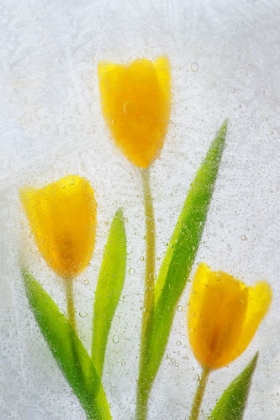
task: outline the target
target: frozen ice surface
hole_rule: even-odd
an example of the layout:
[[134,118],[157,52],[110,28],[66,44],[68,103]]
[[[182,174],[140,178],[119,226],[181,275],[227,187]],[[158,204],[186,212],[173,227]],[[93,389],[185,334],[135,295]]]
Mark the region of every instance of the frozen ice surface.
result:
[[[41,186],[69,173],[76,173],[88,178],[95,189],[98,203],[98,235],[92,264],[74,284],[80,332],[86,346],[90,349],[92,301],[100,259],[111,219],[117,207],[122,206],[125,212],[128,243],[128,271],[124,290],[112,329],[106,359],[104,383],[115,420],[133,419],[134,410],[144,266],[144,220],[139,175],[113,145],[101,114],[96,70],[98,61],[105,59],[124,63],[139,57],[153,58],[165,53],[171,61],[173,94],[171,123],[164,149],[152,169],[152,183],[157,224],[157,252],[159,264],[190,183],[216,131],[226,116],[230,121],[226,149],[201,246],[196,261],[205,261],[214,269],[224,270],[251,284],[263,278],[271,283],[274,293],[272,308],[247,351],[227,368],[217,371],[211,376],[203,405],[202,418],[206,419],[213,404],[227,385],[244,367],[256,351],[260,349],[260,358],[254,377],[244,420],[276,419],[280,417],[280,287],[279,283],[280,261],[280,146],[280,106],[280,3],[276,0],[205,1],[177,0],[28,0],[16,1],[2,0],[0,7],[0,66],[1,70],[0,125],[0,251],[1,271],[0,294],[0,418],[4,420],[77,420],[86,418],[57,367],[36,325],[25,298],[19,270],[23,251],[34,273],[61,307],[65,307],[62,285],[41,259],[30,236],[20,208],[17,191],[23,185]],[[185,316],[188,293],[187,289],[180,302],[167,350],[151,396],[149,418],[165,420],[186,418],[194,393],[199,367],[193,358],[186,333]]]

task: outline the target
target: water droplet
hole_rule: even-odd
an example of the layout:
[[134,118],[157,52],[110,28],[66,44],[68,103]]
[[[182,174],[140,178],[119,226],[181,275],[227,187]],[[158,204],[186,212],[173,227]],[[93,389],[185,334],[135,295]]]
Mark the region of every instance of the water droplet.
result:
[[120,403],[119,406],[121,409],[125,409],[125,405],[122,403]]
[[246,235],[242,235],[241,237],[242,241],[245,241],[247,239]]
[[146,240],[146,236],[144,234],[142,237],[143,240]]
[[139,218],[139,213],[135,213],[134,216],[135,218]]
[[216,280],[219,281],[221,280],[221,276],[218,272],[216,275]]
[[181,341],[177,341],[176,345],[177,344],[179,346],[181,346]]
[[183,310],[183,306],[182,305],[178,305],[177,307],[177,311],[180,312],[184,311]]
[[186,305],[189,306],[190,304],[190,302],[187,302]]
[[144,259],[144,256],[141,256],[140,259],[142,261],[144,261],[145,257]]
[[193,72],[197,72],[199,69],[199,64],[197,62],[193,62],[191,65],[191,69]]
[[155,280],[156,276],[154,273],[150,273],[149,275],[149,279],[151,280]]
[[136,112],[138,107],[136,102],[134,101],[129,101],[131,100],[127,101],[126,101],[123,106],[123,110],[125,114],[130,115]]
[[87,312],[79,312],[79,316],[82,318],[86,318],[88,314]]
[[119,338],[117,334],[114,335],[112,341],[113,339],[113,343],[117,344],[119,342]]
[[125,366],[126,362],[125,360],[122,360],[121,365],[124,366]]
[[84,280],[84,284],[87,285],[89,284],[89,281],[88,280]]
[[135,269],[134,268],[130,268],[128,272],[129,272],[130,276],[131,275],[135,274]]
[[158,256],[157,259],[159,262],[161,259],[161,257]]
[[171,360],[172,363],[175,363],[176,361],[175,357],[174,359],[173,357]]

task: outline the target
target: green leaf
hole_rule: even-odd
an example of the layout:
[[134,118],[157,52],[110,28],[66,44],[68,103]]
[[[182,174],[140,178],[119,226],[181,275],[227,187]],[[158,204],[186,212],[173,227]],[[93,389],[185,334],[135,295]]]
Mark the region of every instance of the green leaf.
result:
[[126,270],[126,236],[122,211],[120,208],[116,213],[112,223],[104,253],[95,295],[93,322],[92,357],[94,365],[100,377],[102,377],[103,366],[108,337],[115,311],[117,307],[121,294],[124,282]]
[[251,380],[253,374],[255,369],[258,357],[258,353],[257,352],[252,360],[242,372],[229,386],[224,392],[221,397],[216,404],[216,405],[208,419],[211,420],[242,420],[243,415],[250,388]]
[[60,311],[58,307],[48,294],[44,290],[31,274],[24,268],[22,271],[25,285],[26,293],[31,309],[43,335],[53,355],[66,379],[76,395],[90,420],[98,420],[111,419],[110,411],[106,396],[100,379],[97,373],[90,357],[66,317]]
[[191,186],[183,207],[160,269],[155,288],[155,304],[152,323],[153,323],[148,365],[142,368],[142,373],[150,383],[154,380],[162,359],[168,340],[177,304],[187,282],[199,246],[216,180],[224,147],[227,128],[227,121],[225,121],[218,132],[208,151],[208,152]]

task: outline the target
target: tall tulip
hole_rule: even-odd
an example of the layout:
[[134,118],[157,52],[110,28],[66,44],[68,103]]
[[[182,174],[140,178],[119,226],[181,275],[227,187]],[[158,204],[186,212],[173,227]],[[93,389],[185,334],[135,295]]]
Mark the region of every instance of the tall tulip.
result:
[[137,59],[127,66],[108,62],[99,62],[98,71],[102,108],[104,116],[114,141],[129,161],[139,168],[148,168],[158,156],[163,146],[169,122],[171,97],[170,80],[170,70],[169,63],[166,57],[160,57],[153,62],[146,59]]
[[115,143],[130,162],[141,170],[146,224],[146,258],[145,289],[143,310],[140,364],[140,371],[138,380],[137,403],[137,419],[142,420],[146,417],[148,396],[146,391],[144,366],[148,356],[148,348],[152,330],[153,318],[154,296],[155,262],[155,226],[153,202],[150,184],[149,169],[154,160],[158,157],[163,146],[169,123],[171,103],[171,79],[169,62],[166,57],[159,57],[153,62],[146,59],[137,59],[127,66],[108,62],[99,62],[98,71],[102,110],[112,137]]

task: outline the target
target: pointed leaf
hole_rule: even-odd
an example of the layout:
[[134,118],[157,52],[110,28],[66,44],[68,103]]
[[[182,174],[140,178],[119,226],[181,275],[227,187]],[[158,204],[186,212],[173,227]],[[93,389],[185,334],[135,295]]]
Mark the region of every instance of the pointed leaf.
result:
[[95,295],[93,322],[92,357],[94,365],[100,377],[102,377],[103,366],[108,337],[115,311],[117,307],[121,294],[124,282],[126,269],[126,236],[122,211],[120,208],[116,213],[112,223],[104,253]]
[[227,129],[227,121],[225,121],[218,132],[208,151],[208,152],[191,186],[164,258],[157,280],[155,288],[155,306],[152,323],[153,323],[153,331],[150,346],[149,359],[148,366],[143,367],[142,374],[146,377],[146,381],[153,381],[160,365],[167,343],[172,324],[177,303],[186,285],[201,239],[219,168],[224,146]]
[[258,352],[247,366],[242,372],[229,386],[224,392],[221,397],[216,404],[216,405],[208,419],[211,420],[242,420],[245,407],[249,392],[251,381],[251,379],[255,369],[258,357]]
[[68,320],[60,311],[58,307],[48,294],[44,290],[27,269],[23,269],[22,273],[25,285],[26,293],[31,309],[43,335],[50,349],[62,372],[78,398],[87,415],[88,419],[95,420],[111,419],[110,411],[106,396],[100,379],[89,356]]

